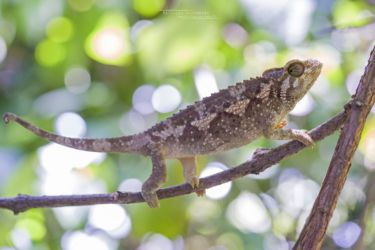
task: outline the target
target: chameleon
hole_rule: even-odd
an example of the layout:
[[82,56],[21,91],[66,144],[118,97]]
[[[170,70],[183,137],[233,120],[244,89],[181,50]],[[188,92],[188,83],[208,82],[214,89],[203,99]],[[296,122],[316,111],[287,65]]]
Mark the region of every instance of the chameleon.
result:
[[261,136],[271,139],[280,140],[286,140],[291,139],[299,141],[307,146],[311,146],[315,143],[305,130],[291,129],[284,128],[287,123],[286,116],[310,89],[320,74],[322,67],[322,63],[315,59],[302,60],[294,59],[287,62],[283,67],[268,69],[259,77],[251,78],[221,90],[190,105],[141,133],[125,136],[97,139],[64,137],[47,131],[37,127],[16,115],[8,112],[4,114],[3,118],[6,123],[13,121],[21,125],[38,136],[65,146],[81,150],[99,152],[120,152],[135,153],[150,157],[152,162],[152,169],[151,174],[143,184],[141,192],[144,199],[150,207],[154,208],[160,205],[156,192],[166,180],[167,175],[165,159],[177,159],[182,163],[185,181],[191,185],[198,195],[203,195],[204,191],[199,189],[199,179],[196,172],[197,156],[217,153],[248,144]]

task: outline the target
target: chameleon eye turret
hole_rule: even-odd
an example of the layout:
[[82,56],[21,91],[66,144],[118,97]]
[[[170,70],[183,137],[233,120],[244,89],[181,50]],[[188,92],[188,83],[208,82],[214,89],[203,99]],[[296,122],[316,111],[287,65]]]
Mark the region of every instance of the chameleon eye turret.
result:
[[289,74],[294,77],[300,77],[304,73],[305,67],[302,62],[293,62],[292,64],[288,65],[287,69],[286,69]]
[[3,118],[5,122],[14,121],[39,136],[53,142],[76,149],[100,152],[121,152],[136,153],[151,157],[152,164],[152,173],[142,186],[142,196],[150,207],[159,207],[159,202],[156,192],[166,180],[166,170],[165,159],[170,158],[179,159],[183,167],[185,179],[200,196],[204,193],[199,187],[199,180],[196,173],[196,156],[204,154],[212,154],[239,147],[247,144],[262,136],[273,139],[295,139],[306,145],[312,145],[313,141],[305,131],[294,129],[285,129],[285,118],[298,102],[307,92],[319,76],[322,66],[318,60],[291,60],[282,67],[266,70],[261,77],[254,78],[241,82],[222,90],[191,105],[149,129],[139,134],[114,138],[92,139],[66,137],[51,133],[35,126],[14,114],[8,113],[4,114]]

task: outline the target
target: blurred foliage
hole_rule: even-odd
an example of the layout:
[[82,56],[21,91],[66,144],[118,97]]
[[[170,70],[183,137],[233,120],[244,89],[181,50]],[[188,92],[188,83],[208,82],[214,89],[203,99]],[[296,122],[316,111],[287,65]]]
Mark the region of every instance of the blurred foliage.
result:
[[[289,126],[310,129],[326,120],[339,111],[355,89],[375,40],[374,1],[352,1],[348,0],[316,1],[311,0],[229,1],[220,0],[198,1],[148,0],[121,1],[115,0],[31,0],[27,1],[3,0],[0,4],[0,113],[10,111],[18,114],[46,129],[58,131],[59,117],[69,112],[80,116],[88,131],[82,135],[90,137],[107,137],[140,132],[192,102],[200,98],[200,88],[207,89],[205,81],[222,88],[253,76],[260,75],[265,69],[281,65],[291,58],[316,58],[324,63],[324,71],[308,97],[289,118]],[[257,177],[245,177],[232,183],[230,190],[219,199],[201,198],[191,195],[161,201],[161,209],[150,209],[144,204],[124,206],[95,206],[81,208],[35,209],[16,216],[7,211],[0,210],[0,249],[229,249],[288,249],[289,242],[296,239],[322,182],[337,139],[337,134],[284,161]],[[73,167],[65,172],[52,164],[46,167],[47,163],[60,158],[58,166],[77,164],[63,148],[49,158],[47,152],[52,152],[51,145],[13,124],[6,126],[0,123],[0,193],[2,197],[14,196],[20,193],[38,195],[47,194],[114,192],[125,180],[146,179],[150,171],[150,160],[136,155],[92,155],[88,163]],[[375,118],[372,112],[366,125],[362,140],[342,195],[330,225],[323,249],[350,248],[358,239],[360,230],[364,230],[363,246],[368,250],[375,247],[374,229],[375,221],[374,198],[369,196],[373,189],[375,160]],[[282,142],[261,139],[248,146],[213,156],[199,157],[199,169],[203,171],[209,163],[219,162],[227,166],[234,166],[247,160],[257,147],[271,147]],[[183,182],[181,167],[177,161],[171,160],[168,164],[168,186]],[[134,93],[146,84],[153,93],[143,92],[137,98]],[[162,92],[161,86],[170,86],[177,92]],[[157,91],[162,100],[155,98]],[[72,125],[73,129],[79,127],[78,123]],[[159,111],[166,108],[173,112]]]

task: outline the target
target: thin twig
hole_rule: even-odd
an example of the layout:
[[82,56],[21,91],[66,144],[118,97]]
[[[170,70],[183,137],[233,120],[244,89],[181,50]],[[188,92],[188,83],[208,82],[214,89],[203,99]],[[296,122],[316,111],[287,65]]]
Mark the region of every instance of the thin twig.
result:
[[[100,204],[124,204],[135,203],[144,201],[142,197],[141,193],[126,193],[116,192],[111,194],[72,195],[48,196],[40,196],[18,195],[17,197],[5,198],[0,198],[0,208],[12,210],[16,214],[32,208],[51,207],[78,206]],[[291,141],[273,149],[260,151],[250,160],[236,167],[202,179],[200,181],[200,189],[206,189],[244,176],[250,174],[257,174],[277,163],[286,157],[296,153],[306,147],[298,141]],[[309,133],[314,141],[319,141],[331,134],[343,124],[347,115],[347,111],[343,111],[326,122],[316,127]],[[162,199],[174,197],[192,193],[194,191],[189,184],[185,184],[177,186],[162,189],[157,192],[159,198]]]
[[327,227],[336,206],[337,201],[347,177],[351,164],[351,160],[358,145],[365,121],[375,101],[375,46],[372,51],[367,65],[351,104],[351,108],[337,144],[325,178],[319,193],[309,217],[293,249],[320,249],[322,244]]

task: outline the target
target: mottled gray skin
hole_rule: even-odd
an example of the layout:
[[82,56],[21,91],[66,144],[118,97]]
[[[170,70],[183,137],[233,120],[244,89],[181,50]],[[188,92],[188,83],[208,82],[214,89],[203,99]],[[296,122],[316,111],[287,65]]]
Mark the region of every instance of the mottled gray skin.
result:
[[[311,87],[321,72],[322,64],[316,60],[291,60],[284,67],[266,70],[261,77],[244,81],[198,101],[149,129],[137,135],[102,139],[88,139],[70,138],[53,134],[34,126],[12,113],[4,114],[4,122],[15,121],[39,136],[56,143],[81,150],[100,152],[132,152],[150,156],[153,164],[152,173],[142,186],[142,194],[146,202],[152,207],[158,207],[159,203],[156,192],[166,180],[165,158],[175,158],[180,160],[184,168],[184,175],[187,182],[191,184],[194,188],[198,188],[199,182],[196,176],[196,155],[216,153],[245,145],[261,136],[273,139],[296,139],[307,145],[312,145],[313,141],[307,133],[301,130],[287,129],[282,129],[286,124],[285,118],[288,114]],[[197,190],[197,194],[202,195],[204,191]]]

